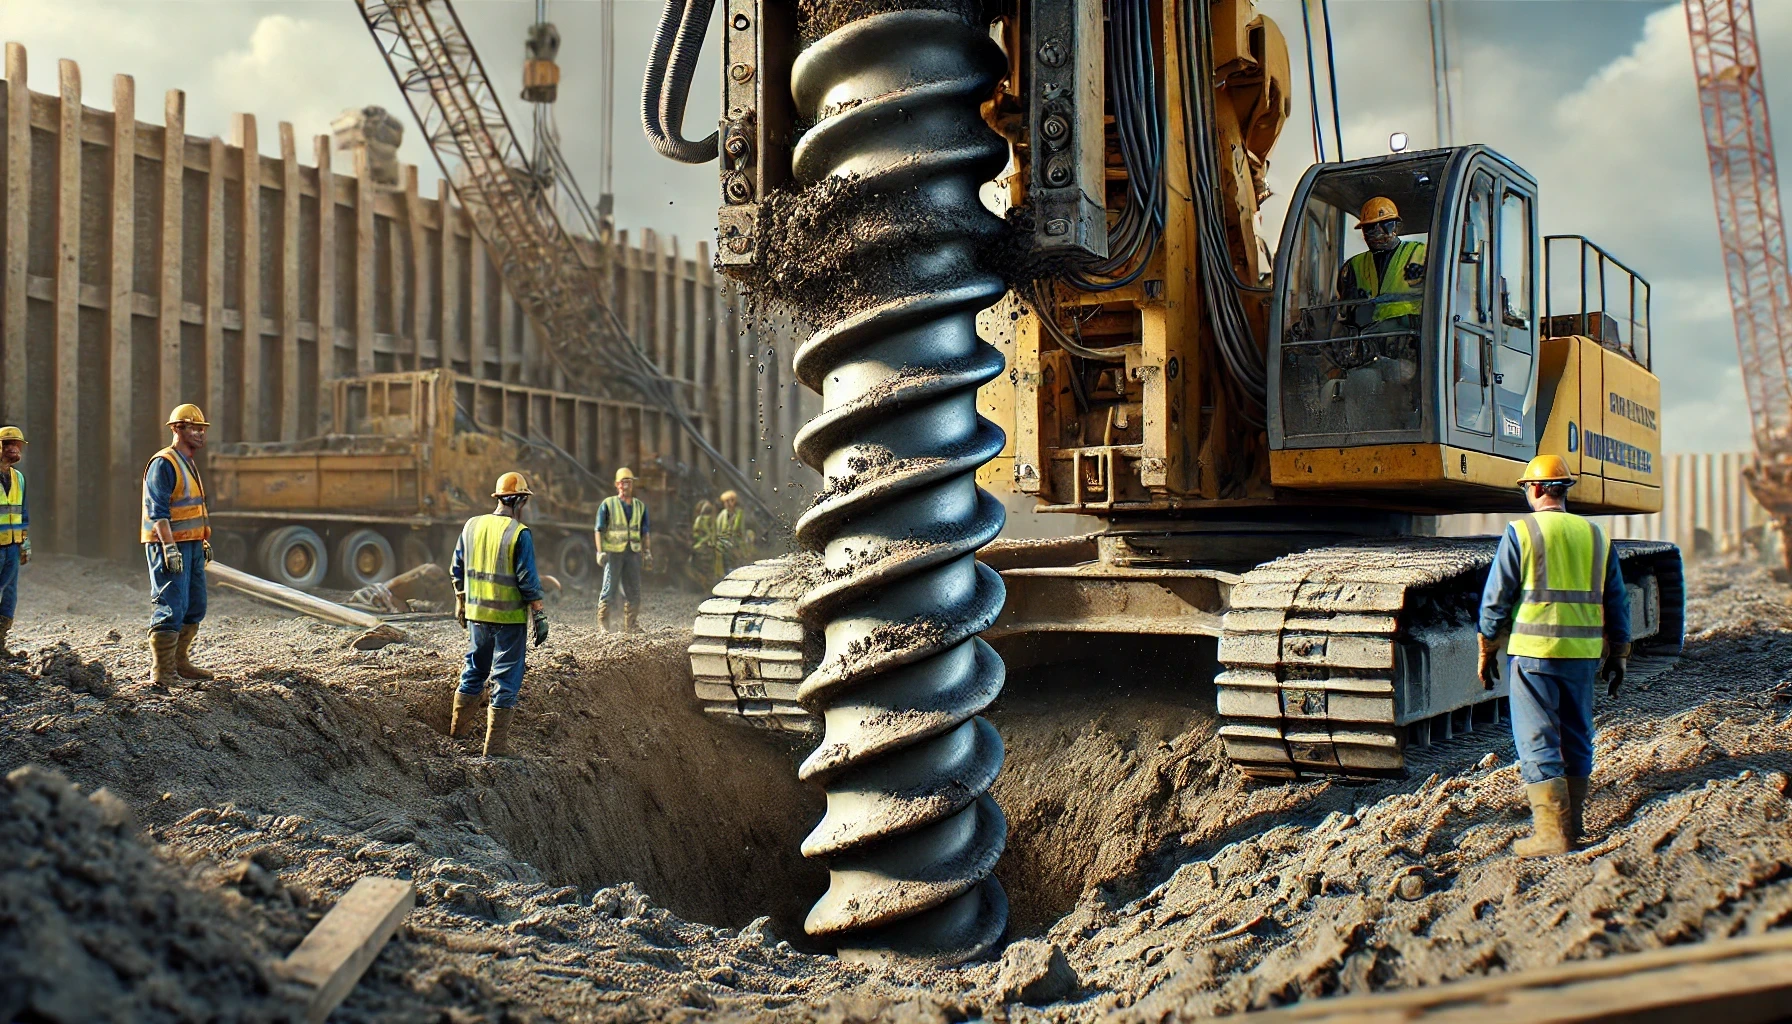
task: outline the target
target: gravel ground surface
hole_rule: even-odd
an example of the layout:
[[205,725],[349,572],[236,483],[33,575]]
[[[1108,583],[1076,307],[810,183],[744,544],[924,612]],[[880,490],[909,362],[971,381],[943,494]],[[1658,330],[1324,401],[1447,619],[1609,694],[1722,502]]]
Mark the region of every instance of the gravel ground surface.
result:
[[146,592],[138,571],[106,563],[46,556],[26,569],[14,642],[27,656],[0,671],[0,862],[0,1020],[293,1020],[292,994],[269,969],[358,877],[375,872],[415,879],[419,907],[333,1020],[394,1022],[773,1018],[792,1021],[1186,1019],[1337,993],[1407,986],[1781,927],[1791,923],[1792,591],[1751,566],[1712,566],[1692,573],[1686,657],[1651,667],[1601,713],[1590,850],[1542,863],[1514,861],[1506,847],[1527,825],[1508,735],[1490,728],[1414,753],[1408,779],[1371,784],[1249,784],[1224,764],[1215,738],[1210,693],[1162,680],[1161,659],[1110,659],[1047,675],[1017,673],[993,716],[1008,742],[1009,762],[995,792],[1014,824],[1001,876],[1015,899],[1015,938],[1000,961],[953,970],[870,972],[807,948],[799,921],[824,878],[794,852],[821,800],[793,780],[796,746],[706,719],[693,708],[683,653],[697,594],[653,594],[638,638],[597,634],[589,595],[573,594],[554,608],[554,638],[532,654],[511,760],[484,761],[473,741],[442,736],[463,640],[452,622],[407,623],[413,641],[370,653],[348,647],[352,634],[217,591],[196,659],[220,672],[204,689],[160,692],[147,685]]

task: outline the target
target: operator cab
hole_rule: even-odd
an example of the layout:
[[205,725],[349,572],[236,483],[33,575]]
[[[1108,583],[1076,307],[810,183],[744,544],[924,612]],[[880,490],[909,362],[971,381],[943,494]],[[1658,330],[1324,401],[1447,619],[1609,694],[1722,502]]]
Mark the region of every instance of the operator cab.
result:
[[[1272,481],[1277,487],[1387,490],[1426,485],[1411,501],[1457,511],[1485,507],[1491,494],[1513,501],[1510,478],[1559,431],[1574,442],[1563,455],[1579,455],[1580,409],[1554,403],[1560,374],[1574,369],[1592,402],[1603,382],[1641,376],[1625,389],[1638,395],[1659,385],[1648,371],[1648,285],[1585,239],[1551,239],[1551,253],[1578,282],[1580,302],[1562,287],[1560,316],[1549,318],[1540,304],[1544,287],[1535,180],[1518,165],[1483,145],[1312,166],[1294,194],[1276,258],[1268,356]],[[1586,286],[1589,258],[1620,284]],[[1568,351],[1545,339],[1571,335],[1590,347]],[[1627,365],[1604,369],[1607,355]]]

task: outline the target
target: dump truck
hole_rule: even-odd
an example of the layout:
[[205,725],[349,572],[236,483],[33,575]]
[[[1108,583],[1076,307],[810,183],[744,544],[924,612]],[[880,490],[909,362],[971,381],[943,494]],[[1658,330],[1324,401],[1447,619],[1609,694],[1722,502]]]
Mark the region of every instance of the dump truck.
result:
[[[226,564],[248,567],[267,578],[296,589],[358,589],[430,561],[447,564],[466,518],[491,509],[490,489],[500,473],[517,468],[526,475],[535,494],[525,518],[534,531],[541,570],[576,588],[596,577],[593,519],[616,466],[630,465],[637,473],[639,491],[657,513],[683,518],[678,484],[683,469],[642,448],[657,412],[645,406],[474,378],[450,370],[431,369],[339,379],[330,387],[333,431],[294,442],[242,442],[217,445],[209,453],[208,476],[216,556]],[[683,563],[668,547],[661,566]]]

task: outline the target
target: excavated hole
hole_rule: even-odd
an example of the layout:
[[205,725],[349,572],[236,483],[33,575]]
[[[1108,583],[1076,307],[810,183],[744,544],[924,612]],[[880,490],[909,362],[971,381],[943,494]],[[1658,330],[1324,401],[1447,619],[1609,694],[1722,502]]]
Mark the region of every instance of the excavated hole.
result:
[[[796,747],[771,735],[717,723],[693,707],[683,644],[654,643],[617,658],[606,658],[548,680],[531,677],[537,696],[516,723],[526,761],[503,763],[450,796],[486,833],[553,883],[595,888],[632,880],[656,901],[684,919],[733,928],[768,915],[778,936],[803,946],[802,918],[826,884],[826,871],[800,857],[799,842],[822,813],[822,796],[795,778]],[[438,729],[446,724],[446,690],[421,716]]]
[[1140,890],[1175,840],[1185,785],[1203,774],[1200,758],[1209,756],[1217,723],[1213,680],[1218,670],[1216,639],[1092,634],[997,644],[1010,668],[1006,687],[988,714],[1007,747],[1003,769],[992,791],[1009,820],[1008,848],[996,872],[1008,893],[1011,909],[1010,936],[1036,935],[1072,908],[1087,888],[1102,887],[1123,898]]

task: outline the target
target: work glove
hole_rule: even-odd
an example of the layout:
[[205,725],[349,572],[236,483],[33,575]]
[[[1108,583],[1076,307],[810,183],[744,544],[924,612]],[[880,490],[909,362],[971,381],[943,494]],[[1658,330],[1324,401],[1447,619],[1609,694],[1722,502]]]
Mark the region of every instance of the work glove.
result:
[[177,543],[170,542],[162,545],[166,571],[171,574],[179,574],[184,572],[184,559]]
[[457,592],[455,595],[455,607],[454,616],[456,621],[463,630],[467,629],[466,606],[466,601],[464,593]]
[[654,570],[654,558],[651,549],[643,553],[643,568],[648,571]]
[[1633,646],[1629,642],[1614,644],[1608,642],[1606,656],[1601,669],[1601,680],[1606,683],[1608,697],[1616,698],[1627,674],[1627,663]]
[[606,564],[607,554],[601,551],[599,551],[596,556],[596,563],[601,568]]
[[1478,676],[1486,690],[1493,690],[1499,681],[1498,666],[1498,653],[1502,641],[1500,637],[1490,638],[1477,633],[1477,638],[1479,646],[1477,666]]
[[538,648],[547,640],[549,632],[548,620],[543,610],[536,610],[533,614],[533,645]]
[[22,542],[20,557],[20,562],[21,566],[28,564],[31,556],[31,544],[28,538]]
[[204,557],[203,564],[209,566],[214,560],[213,549],[208,539],[201,542]]

